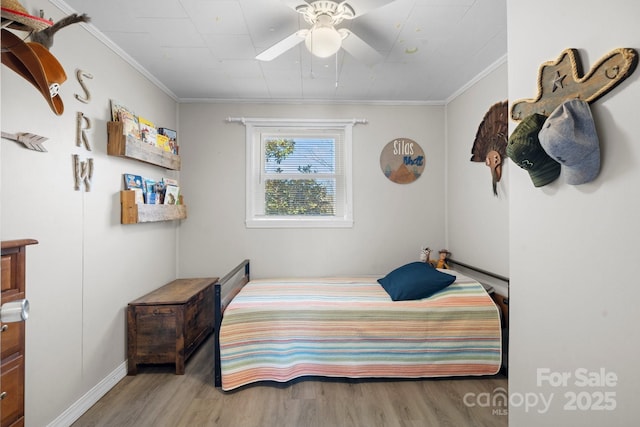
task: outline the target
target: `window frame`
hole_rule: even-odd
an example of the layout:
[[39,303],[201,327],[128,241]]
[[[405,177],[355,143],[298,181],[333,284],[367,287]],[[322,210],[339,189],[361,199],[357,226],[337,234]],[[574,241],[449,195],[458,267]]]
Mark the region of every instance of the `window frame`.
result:
[[[245,224],[247,228],[353,228],[352,166],[352,130],[355,120],[258,119],[249,120],[245,118],[244,122],[246,129],[246,213]],[[336,147],[336,157],[341,155],[344,168],[342,176],[344,191],[341,198],[343,209],[342,214],[315,216],[306,215],[296,216],[277,216],[260,214],[258,210],[260,206],[256,202],[255,192],[261,192],[264,196],[264,187],[261,183],[264,161],[264,149],[261,136],[264,131],[271,136],[284,135],[288,137],[297,133],[302,137],[307,137],[313,131],[322,132],[332,134],[339,134],[342,138],[341,147]],[[337,152],[341,148],[341,154]]]

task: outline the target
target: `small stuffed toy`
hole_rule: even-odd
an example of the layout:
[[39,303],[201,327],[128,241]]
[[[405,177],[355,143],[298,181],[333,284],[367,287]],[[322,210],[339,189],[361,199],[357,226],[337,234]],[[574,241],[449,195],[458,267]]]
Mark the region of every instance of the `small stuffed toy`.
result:
[[439,252],[439,258],[436,264],[436,268],[447,269],[449,269],[448,260],[449,257],[451,253],[447,250],[442,248]]
[[431,250],[429,247],[421,248],[420,259],[421,262],[429,263],[433,262],[430,259]]

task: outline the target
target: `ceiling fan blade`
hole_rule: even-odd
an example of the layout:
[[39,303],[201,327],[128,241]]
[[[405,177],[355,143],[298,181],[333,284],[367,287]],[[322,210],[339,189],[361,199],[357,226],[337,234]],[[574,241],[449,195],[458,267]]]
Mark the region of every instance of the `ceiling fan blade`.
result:
[[339,32],[343,32],[347,33],[342,42],[342,48],[359,61],[369,66],[372,66],[382,61],[383,57],[379,52],[374,49],[351,31],[342,28]]
[[[355,13],[355,17],[360,16],[372,10],[379,8],[397,0],[332,0],[336,3],[346,3]],[[306,6],[314,2],[316,0],[311,0],[307,1],[303,0],[280,0],[286,5],[292,9],[297,11],[300,6]]]
[[255,57],[257,59],[263,61],[270,61],[279,56],[288,50],[294,47],[303,41],[304,37],[301,33],[301,31],[297,31],[264,51]]
[[395,1],[396,0],[347,0],[346,3],[352,8],[355,13],[355,17],[358,17],[372,10],[379,8]]
[[304,6],[309,4],[309,2],[302,0],[281,0],[282,3],[294,10],[297,10],[298,5],[299,6]]

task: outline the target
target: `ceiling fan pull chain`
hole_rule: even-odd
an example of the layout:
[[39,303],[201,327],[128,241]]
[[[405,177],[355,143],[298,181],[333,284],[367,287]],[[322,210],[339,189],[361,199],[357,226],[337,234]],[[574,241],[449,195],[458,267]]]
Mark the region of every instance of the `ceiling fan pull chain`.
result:
[[314,59],[314,55],[311,55],[310,60],[310,76],[313,80],[315,78],[313,70]]
[[338,80],[338,54],[336,51],[335,58],[335,87],[337,90],[339,81]]

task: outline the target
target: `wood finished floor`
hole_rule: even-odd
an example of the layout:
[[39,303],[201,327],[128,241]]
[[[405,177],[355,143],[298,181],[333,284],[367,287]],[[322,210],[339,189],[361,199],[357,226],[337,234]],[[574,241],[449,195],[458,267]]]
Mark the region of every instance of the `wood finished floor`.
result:
[[195,427],[204,426],[239,427],[421,427],[440,426],[463,427],[496,427],[507,426],[508,421],[505,409],[483,405],[472,407],[465,405],[464,397],[466,393],[495,395],[494,389],[501,388],[507,391],[507,379],[503,376],[461,379],[431,379],[412,381],[365,381],[343,380],[338,381],[304,380],[285,385],[264,384],[246,387],[237,391],[224,393],[213,387],[212,363],[213,359],[213,339],[209,338],[188,362],[185,375],[174,375],[172,366],[140,366],[138,376],[127,376],[75,422],[74,427],[106,426],[113,427]]

